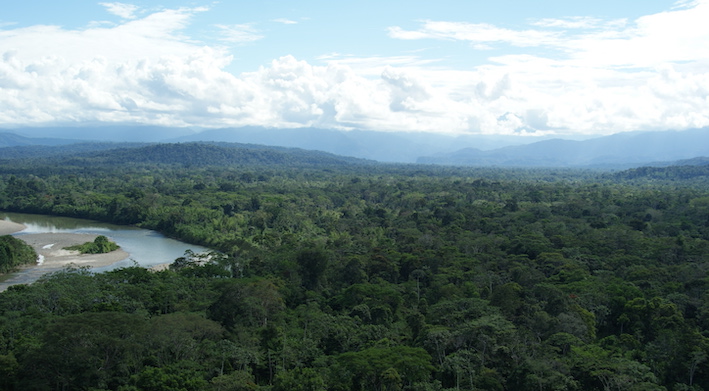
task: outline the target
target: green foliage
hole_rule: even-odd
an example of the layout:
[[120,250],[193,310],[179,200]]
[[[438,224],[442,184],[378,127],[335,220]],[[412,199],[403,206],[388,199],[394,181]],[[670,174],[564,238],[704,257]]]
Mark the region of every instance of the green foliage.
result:
[[[328,166],[289,154],[201,144],[150,146],[139,160],[129,148],[108,155],[80,155],[51,166],[40,160],[7,161],[0,165],[0,209],[61,215],[140,225],[216,251],[203,255],[187,253],[161,273],[133,267],[96,274],[84,269],[70,269],[47,276],[29,286],[17,285],[0,294],[0,390],[94,389],[141,390],[446,390],[600,390],[605,389],[692,390],[709,383],[709,296],[709,195],[703,170],[686,168],[640,169],[618,173],[563,170],[510,170],[334,163]],[[297,170],[278,166],[284,162],[296,162]]]
[[284,371],[278,374],[275,380],[274,387],[274,391],[323,391],[327,390],[325,381],[321,375],[313,368],[296,368],[296,369]]
[[36,262],[38,257],[34,249],[21,240],[9,235],[0,236],[0,273],[8,273],[15,270],[22,265],[29,264]]
[[105,236],[100,235],[95,238],[93,242],[87,242],[83,244],[79,245],[70,246],[65,248],[67,250],[73,250],[78,251],[83,254],[99,254],[108,253],[116,250],[120,248],[116,243],[112,242]]
[[144,391],[197,391],[206,389],[207,383],[199,372],[197,372],[188,365],[186,369],[183,365],[173,365],[175,366],[157,367],[149,367],[144,370],[135,376],[134,380],[138,389]]
[[402,383],[410,385],[416,382],[427,381],[435,369],[431,364],[431,356],[423,349],[400,346],[392,347],[373,347],[360,351],[343,353],[337,357],[337,362],[343,367],[344,371],[340,376],[349,377],[349,381],[355,389],[400,389]]

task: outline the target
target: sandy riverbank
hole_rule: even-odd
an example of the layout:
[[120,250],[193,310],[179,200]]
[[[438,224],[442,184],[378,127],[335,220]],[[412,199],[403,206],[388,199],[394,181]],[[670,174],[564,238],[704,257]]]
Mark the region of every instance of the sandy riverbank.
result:
[[[36,234],[19,234],[14,236],[24,241],[35,249],[40,258],[40,263],[25,267],[43,269],[55,269],[62,268],[69,265],[97,267],[107,266],[129,257],[128,253],[120,249],[106,254],[81,254],[77,251],[64,250],[65,247],[86,243],[94,240],[99,235],[87,234],[63,233],[40,233]],[[6,235],[19,232],[26,227],[21,224],[0,220],[0,235]]]
[[15,235],[17,238],[24,241],[33,247],[43,261],[34,267],[40,268],[55,269],[73,264],[77,266],[104,267],[127,258],[130,254],[120,249],[104,254],[82,254],[78,251],[66,250],[63,248],[92,241],[99,235],[87,234],[61,233],[42,233],[38,234]]
[[0,220],[0,236],[7,235],[21,231],[26,228],[24,225],[17,223],[4,220]]

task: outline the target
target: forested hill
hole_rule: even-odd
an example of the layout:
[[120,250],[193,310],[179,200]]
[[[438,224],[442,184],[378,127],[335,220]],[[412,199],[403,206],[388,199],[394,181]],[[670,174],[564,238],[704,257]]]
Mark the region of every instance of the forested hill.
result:
[[124,166],[134,164],[158,164],[196,166],[222,166],[275,165],[304,167],[372,164],[373,162],[361,159],[339,156],[323,152],[298,149],[273,147],[231,143],[183,143],[161,144],[113,144],[114,148],[109,148],[111,144],[102,143],[98,144],[80,144],[63,147],[28,147],[22,150],[0,155],[4,158],[19,158],[24,160],[41,159],[46,162],[46,156],[52,156],[52,164],[71,166]]
[[41,138],[36,138],[26,137],[13,133],[0,131],[0,147],[14,147],[19,146],[42,145],[46,146],[63,145],[78,143],[79,141],[70,139],[58,138],[51,138],[47,137]]
[[122,148],[136,148],[148,145],[144,143],[126,143],[104,142],[79,142],[66,145],[17,145],[7,146],[0,148],[0,161],[6,161],[12,159],[30,159],[38,158],[45,159],[49,157],[61,157],[72,156],[82,154],[88,154]]
[[706,158],[698,158],[685,161],[687,165],[677,165],[665,167],[650,167],[648,166],[625,170],[615,173],[608,174],[608,177],[616,181],[639,181],[644,182],[651,181],[658,182],[658,181],[685,185],[689,184],[706,186],[709,182],[709,164],[706,163]]

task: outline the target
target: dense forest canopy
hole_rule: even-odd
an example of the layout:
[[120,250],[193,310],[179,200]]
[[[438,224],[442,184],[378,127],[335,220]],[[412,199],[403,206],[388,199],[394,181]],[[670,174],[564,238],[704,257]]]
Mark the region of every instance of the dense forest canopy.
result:
[[141,226],[217,250],[205,259],[190,253],[174,262],[170,270],[151,272],[136,266],[94,275],[87,269],[71,269],[45,277],[31,286],[17,285],[0,295],[0,390],[702,390],[709,382],[709,198],[708,167],[671,167],[607,173],[597,171],[472,169],[349,163],[325,166],[307,159],[292,166],[255,161],[223,160],[215,163],[204,156],[191,162],[150,160],[137,157],[123,162],[112,158],[67,157],[64,163],[7,159],[0,164],[0,206],[1,210],[80,217]]

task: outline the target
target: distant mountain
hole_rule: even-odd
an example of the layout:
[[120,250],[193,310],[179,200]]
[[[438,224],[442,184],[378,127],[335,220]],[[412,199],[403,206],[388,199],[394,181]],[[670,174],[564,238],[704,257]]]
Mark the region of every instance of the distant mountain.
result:
[[0,148],[7,147],[42,145],[48,146],[59,145],[65,145],[78,142],[78,140],[59,138],[35,138],[22,136],[15,133],[7,132],[0,132]]
[[146,143],[116,143],[112,142],[108,143],[94,142],[79,142],[79,143],[51,145],[21,145],[0,147],[0,161],[4,159],[46,158],[61,156],[67,156],[115,149],[120,148],[133,148],[146,145]]
[[701,187],[706,188],[709,178],[709,164],[689,164],[685,165],[676,165],[655,167],[645,166],[607,174],[608,177],[616,181],[650,180],[660,182],[664,181],[676,185],[678,181],[683,181],[686,185],[690,181],[701,186]]
[[517,145],[539,140],[540,138],[517,136],[477,135],[454,135],[420,132],[388,132],[361,130],[348,131],[305,127],[293,129],[270,128],[254,126],[214,129],[173,128],[153,126],[117,125],[101,126],[24,128],[8,129],[5,144],[0,138],[0,147],[8,147],[22,145],[60,145],[79,142],[161,142],[165,143],[203,141],[215,141],[296,148],[321,151],[343,156],[348,156],[387,162],[414,163],[418,157],[440,153],[448,153],[464,147],[473,147],[485,150],[511,145]]
[[544,138],[532,136],[468,135],[455,135],[425,132],[387,132],[368,130],[353,130],[349,131],[306,127],[293,129],[271,128],[254,126],[214,129],[174,128],[153,126],[117,125],[108,126],[101,124],[96,126],[68,127],[20,128],[10,130],[17,136],[24,138],[29,144],[9,143],[3,146],[28,145],[57,145],[80,140],[84,142],[160,142],[167,143],[178,142],[215,141],[297,148],[327,152],[343,156],[348,156],[387,162],[414,163],[419,157],[450,153],[465,147],[487,150],[513,145],[527,144]]
[[376,162],[348,157],[343,157],[323,152],[294,149],[268,147],[229,143],[216,144],[212,143],[172,143],[168,144],[153,144],[120,148],[107,150],[99,150],[77,154],[56,156],[49,161],[50,164],[77,166],[126,166],[136,164],[158,164],[198,166],[227,166],[276,165],[296,167],[324,167],[371,164]]
[[[582,167],[631,168],[654,162],[667,162],[709,155],[709,128],[681,131],[647,132],[629,132],[585,140],[545,139],[529,136],[457,135],[431,133],[387,132],[357,130],[349,131],[314,128],[280,129],[251,126],[236,128],[208,129],[167,128],[154,126],[125,126],[30,128],[16,129],[11,133],[0,133],[0,147],[10,147],[48,145],[64,145],[81,140],[142,143],[149,142],[223,142],[295,148],[326,152],[337,155],[387,162],[457,165],[467,166]],[[4,152],[0,149],[0,159]]]
[[697,157],[690,159],[686,159],[673,162],[667,165],[678,166],[709,166],[709,157],[703,156],[699,157]]
[[101,124],[96,126],[66,127],[49,127],[23,128],[11,129],[13,133],[30,138],[50,138],[65,139],[88,141],[133,142],[159,142],[193,134],[198,131],[188,128],[173,128],[156,126],[130,125],[107,125]]
[[652,162],[673,161],[701,156],[709,156],[709,128],[679,131],[629,132],[581,141],[555,139],[536,142],[531,144],[505,147],[487,151],[471,148],[464,148],[452,153],[422,157],[417,159],[417,163],[475,166],[566,167],[637,167]]
[[430,133],[365,131],[361,130],[344,131],[328,129],[310,128],[284,129],[257,127],[240,127],[208,130],[179,138],[168,140],[173,142],[196,141],[220,141],[300,148],[328,152],[343,156],[349,156],[386,162],[414,163],[419,156],[452,152],[464,146],[474,146],[481,149],[499,148],[503,146],[528,143],[536,139],[521,136],[453,135]]

